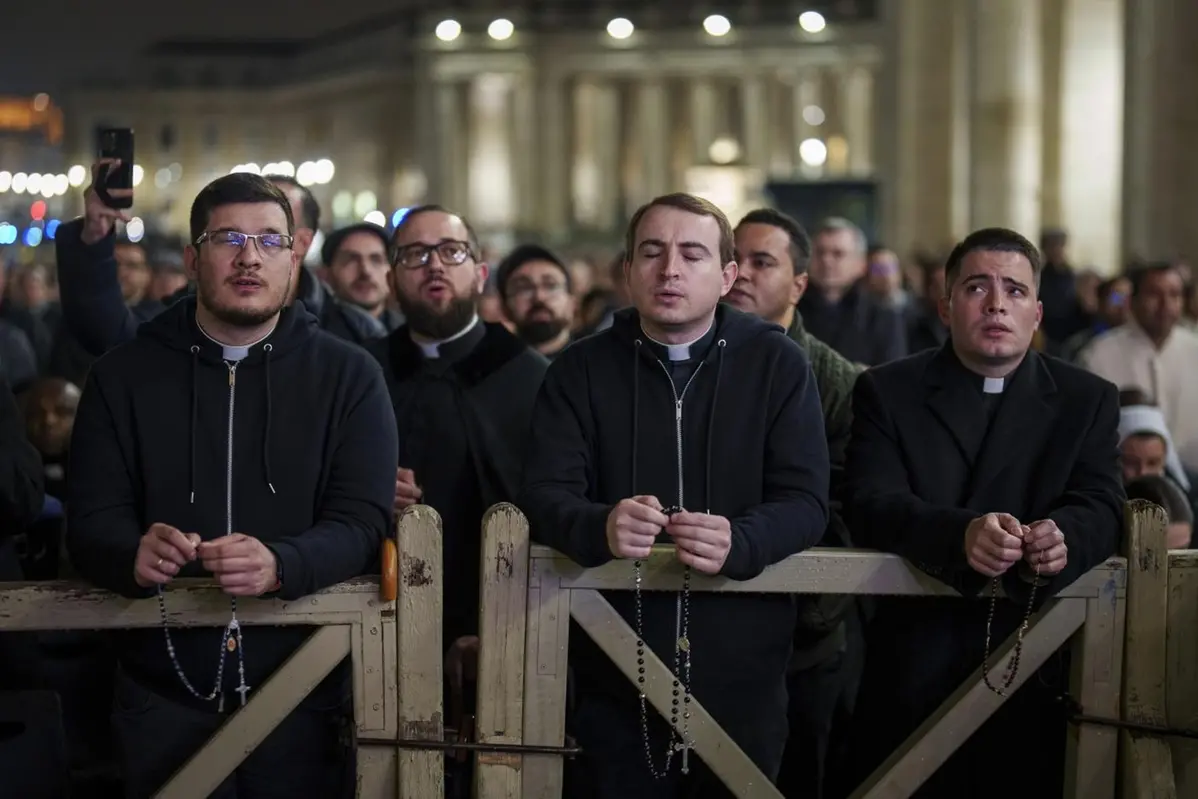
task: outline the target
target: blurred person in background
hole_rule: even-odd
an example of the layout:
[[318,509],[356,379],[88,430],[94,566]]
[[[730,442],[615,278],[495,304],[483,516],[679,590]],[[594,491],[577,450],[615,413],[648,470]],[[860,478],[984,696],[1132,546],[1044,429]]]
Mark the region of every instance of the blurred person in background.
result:
[[1041,276],[1040,296],[1044,311],[1042,330],[1045,348],[1052,352],[1075,334],[1087,328],[1090,320],[1079,299],[1076,275],[1068,259],[1068,232],[1059,228],[1047,228],[1041,232],[1040,245],[1044,266]]
[[1067,360],[1076,361],[1085,347],[1099,335],[1107,331],[1124,325],[1130,317],[1130,305],[1131,281],[1125,274],[1099,282],[1095,293],[1097,305],[1091,326],[1075,334],[1060,348],[1059,356]]
[[904,276],[900,260],[896,253],[881,244],[870,247],[867,256],[867,267],[866,286],[872,295],[887,306],[902,311],[912,302],[912,296],[904,286]]
[[386,231],[379,226],[366,221],[336,230],[325,239],[321,249],[324,278],[341,301],[358,307],[379,321],[388,333],[403,324],[403,314],[390,306],[391,295],[388,283],[390,268],[388,257],[389,240]]
[[185,272],[182,254],[176,250],[164,250],[155,253],[152,259],[152,270],[153,274],[148,293],[149,299],[159,303],[167,303],[169,298],[185,292],[189,282]]
[[823,221],[813,234],[813,255],[810,268],[810,285],[800,301],[798,308],[810,333],[830,346],[850,361],[867,365],[878,365],[907,355],[906,327],[903,314],[875,299],[865,288],[867,243],[863,232],[850,221],[838,217]]
[[60,321],[60,311],[52,295],[50,269],[42,264],[33,264],[13,269],[11,275],[0,269],[0,319],[21,331],[27,339],[33,351],[39,372],[46,370],[49,366],[55,335]]
[[1175,266],[1167,261],[1140,267],[1130,274],[1132,289],[1129,322],[1096,337],[1079,355],[1079,364],[1123,388],[1138,388],[1153,398],[1163,413],[1183,464],[1190,470],[1198,470],[1198,415],[1194,411],[1198,404],[1198,334],[1180,324],[1184,302],[1184,283]]
[[944,295],[944,279],[945,267],[943,259],[935,259],[929,256],[922,256],[920,276],[921,280],[919,295],[907,308],[908,346],[912,354],[928,349],[941,347],[948,339],[949,331],[939,313],[939,301]]
[[563,261],[550,251],[537,245],[527,244],[516,248],[501,261],[496,271],[496,285],[504,304],[505,316],[513,322],[515,335],[552,361],[570,342],[577,303],[573,290],[571,273]]

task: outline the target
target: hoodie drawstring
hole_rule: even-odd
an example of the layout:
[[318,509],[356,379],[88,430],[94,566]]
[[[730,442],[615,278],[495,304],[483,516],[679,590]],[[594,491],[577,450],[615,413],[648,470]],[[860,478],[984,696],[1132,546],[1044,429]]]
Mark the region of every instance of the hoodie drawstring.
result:
[[629,496],[635,496],[637,489],[637,460],[639,432],[639,351],[643,342],[639,338],[634,341],[633,358],[633,385],[631,467],[630,471],[631,479],[631,490]]
[[712,401],[709,414],[706,447],[705,480],[705,499],[707,506],[706,513],[711,514],[712,494],[712,449],[716,418],[718,394],[720,386],[726,346],[726,340],[721,338],[717,341],[718,353],[715,383],[713,389]]
[[[707,506],[706,513],[710,514],[712,502],[712,452],[716,421],[718,398],[727,343],[722,337],[716,343],[718,350],[715,381],[708,419],[705,462],[705,493],[704,498]],[[639,351],[643,343],[639,338],[634,341],[632,395],[632,436],[630,478],[631,486],[629,496],[635,496],[638,490],[637,475],[639,432]]]
[[198,369],[200,346],[193,345],[189,348],[192,355],[190,410],[189,459],[189,486],[190,504],[194,504],[195,494],[196,431],[197,425],[197,413]]
[[266,482],[272,494],[276,494],[272,481],[270,454],[270,440],[272,420],[272,408],[270,360],[273,347],[269,342],[264,347],[265,399],[266,403],[265,416],[263,454],[264,469]]

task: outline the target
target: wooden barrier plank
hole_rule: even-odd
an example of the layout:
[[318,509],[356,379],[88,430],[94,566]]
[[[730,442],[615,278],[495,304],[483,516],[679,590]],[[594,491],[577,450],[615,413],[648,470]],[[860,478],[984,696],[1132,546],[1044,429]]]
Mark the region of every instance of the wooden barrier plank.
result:
[[[782,799],[782,795],[756,765],[718,724],[697,700],[692,700],[689,733],[696,753],[737,799]],[[636,633],[628,624],[597,591],[577,589],[571,591],[571,615],[595,643],[632,682],[637,678]],[[671,690],[673,673],[651,649],[645,649],[645,695],[663,719],[670,719],[672,696]],[[682,733],[680,718],[677,730]]]
[[[397,728],[402,739],[442,741],[444,736],[443,704],[442,579],[442,552],[439,514],[429,506],[415,505],[407,508],[398,521],[399,581],[397,598],[398,719]],[[398,799],[424,799],[442,795],[444,791],[444,752],[436,750],[401,749],[398,754]]]
[[[1127,613],[1122,718],[1127,721],[1163,726],[1167,724],[1166,705],[1168,582],[1167,516],[1160,507],[1143,500],[1133,500],[1127,504],[1125,545],[1128,561]],[[1123,730],[1121,737],[1124,796],[1172,799],[1176,797],[1171,753],[1167,741]]]
[[[1126,601],[1123,572],[1113,576],[1102,596],[1086,600],[1086,622],[1073,638],[1069,691],[1088,715],[1106,718],[1119,718],[1120,706]],[[1065,799],[1113,799],[1117,788],[1118,731],[1112,727],[1096,725],[1069,725],[1066,746]]]
[[[874,551],[831,548],[814,548],[773,565],[755,579],[742,581],[692,574],[691,590],[736,593],[819,593],[889,596],[960,596],[958,592],[897,556]],[[571,589],[610,590],[628,590],[632,583],[631,566],[628,561],[615,560],[594,569],[584,569],[551,548],[534,545],[532,555],[534,559],[551,559],[564,587]],[[674,546],[656,546],[642,570],[644,590],[682,591],[683,570],[674,553]],[[1093,570],[1062,590],[1057,597],[1093,597],[1100,593],[1108,577],[1106,570],[1123,568],[1122,562],[1116,559]]]
[[[982,671],[980,666],[852,795],[852,799],[907,799],[1007,700],[989,689],[982,680]],[[1086,605],[1083,599],[1051,599],[1035,616],[1024,638],[1019,670],[1008,696],[1026,682],[1074,633],[1086,620]],[[991,667],[991,675],[1004,674],[1015,651],[1017,637],[1014,633],[999,647]]]
[[231,717],[212,737],[169,781],[156,795],[161,799],[202,799],[210,795],[267,736],[351,651],[351,633],[349,625],[322,626],[252,695],[246,706]]
[[[482,743],[523,744],[523,700],[528,589],[529,533],[527,519],[512,505],[504,503],[492,507],[483,518],[483,555],[481,567],[480,605],[480,643],[476,718],[477,742]],[[475,755],[475,799],[519,799],[522,790],[521,777],[522,759],[517,755],[480,752]]]
[[[1172,551],[1169,557],[1169,590],[1167,630],[1167,719],[1171,727],[1198,731],[1198,550]],[[1174,737],[1170,742],[1177,795],[1184,798],[1198,796],[1198,740]]]
[[[523,727],[525,744],[559,746],[564,744],[567,689],[567,663],[571,592],[561,588],[557,575],[553,573],[551,560],[530,560],[529,570],[524,681]],[[522,792],[524,799],[563,799],[563,758],[551,755],[524,755]]]

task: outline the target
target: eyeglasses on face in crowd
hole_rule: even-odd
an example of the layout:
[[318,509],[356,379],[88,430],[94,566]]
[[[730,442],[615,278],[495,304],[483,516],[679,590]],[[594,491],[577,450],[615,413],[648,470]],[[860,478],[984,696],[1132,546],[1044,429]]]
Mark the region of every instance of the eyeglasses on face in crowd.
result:
[[542,294],[548,296],[557,296],[565,292],[566,288],[565,283],[560,281],[548,281],[537,283],[525,280],[513,281],[508,285],[507,294],[512,299],[524,299],[534,297],[538,291]]
[[240,250],[246,247],[249,241],[253,240],[263,254],[268,255],[278,254],[290,250],[293,243],[293,237],[287,234],[277,233],[269,233],[251,234],[230,230],[219,230],[215,231],[207,231],[194,241],[194,246],[199,247],[206,241],[217,247]]
[[392,264],[406,269],[417,269],[426,266],[429,262],[432,253],[436,251],[439,261],[445,266],[454,266],[462,264],[469,258],[474,257],[469,242],[454,240],[444,240],[435,245],[413,244],[397,249],[392,257]]

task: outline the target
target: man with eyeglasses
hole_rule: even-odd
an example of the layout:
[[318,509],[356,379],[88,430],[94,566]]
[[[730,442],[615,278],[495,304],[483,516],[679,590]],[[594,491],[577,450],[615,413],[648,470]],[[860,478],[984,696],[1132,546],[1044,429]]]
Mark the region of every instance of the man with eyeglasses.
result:
[[515,326],[516,335],[551,361],[570,343],[576,303],[571,287],[570,273],[564,263],[550,251],[537,245],[525,244],[514,249],[500,264],[497,270],[498,291],[503,301],[506,314]]
[[[481,321],[477,308],[490,270],[481,260],[479,240],[466,219],[440,206],[428,205],[412,209],[395,229],[391,242],[391,286],[407,322],[386,338],[367,347],[381,363],[391,395],[400,441],[394,500],[396,514],[415,503],[428,504],[440,513],[443,526],[444,602],[444,639],[449,651],[446,670],[452,670],[477,643],[480,524],[485,509],[498,502],[515,500],[533,406],[548,361],[499,324]],[[451,722],[471,700],[460,693],[461,686],[450,686]]]
[[[398,441],[381,370],[364,350],[325,333],[302,304],[287,305],[299,266],[290,205],[277,187],[263,177],[241,173],[218,178],[196,195],[184,265],[197,290],[140,327],[134,340],[118,346],[93,366],[77,410],[70,452],[66,542],[73,566],[90,583],[144,603],[161,616],[163,627],[120,632],[112,722],[128,797],[149,797],[248,701],[312,634],[312,627],[239,627],[237,612],[256,596],[292,601],[367,572],[375,562],[392,520],[392,478]],[[352,797],[356,781],[352,677],[344,661],[283,720],[211,795],[243,799]],[[184,600],[171,587],[177,578],[201,578],[216,582],[229,599],[226,627],[165,628],[169,613],[184,614]],[[80,238],[97,248],[112,247],[111,229],[123,212],[90,207]]]
[[[63,320],[66,328],[85,352],[98,357],[119,344],[132,340],[141,324],[195,291],[192,284],[160,301],[146,301],[132,307],[126,304],[117,274],[117,264],[110,244],[82,237],[87,216],[105,215],[117,219],[93,190],[101,164],[92,166],[93,185],[84,194],[85,217],[61,225],[55,239],[59,288]],[[303,264],[319,224],[320,207],[310,190],[288,176],[270,175],[267,180],[281,190],[289,205],[295,224],[291,248],[300,264],[286,301],[289,306],[298,300],[316,317],[321,328],[338,337],[358,344],[387,335],[383,323],[355,305],[339,301],[332,290]],[[108,235],[115,240],[115,230]]]

